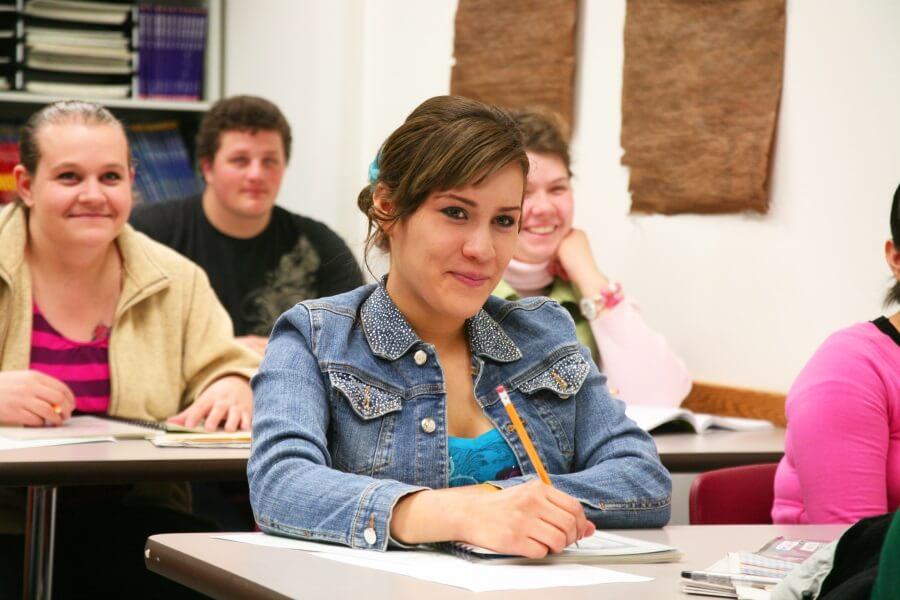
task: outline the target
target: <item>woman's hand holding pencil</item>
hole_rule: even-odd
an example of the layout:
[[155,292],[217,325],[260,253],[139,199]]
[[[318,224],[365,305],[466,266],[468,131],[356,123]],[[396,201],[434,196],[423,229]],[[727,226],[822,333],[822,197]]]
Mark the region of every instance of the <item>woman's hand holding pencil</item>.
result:
[[0,424],[38,427],[43,426],[59,426],[70,417],[75,407],[75,398],[70,388],[56,378],[35,370],[21,370],[0,372]]
[[501,385],[498,392],[540,478],[499,490],[487,484],[419,491],[401,498],[393,510],[390,527],[392,538],[404,543],[415,544],[455,540],[465,542],[501,553],[541,559],[549,553],[557,553],[581,539],[594,534],[595,526],[586,517],[579,501],[554,487],[518,415]]

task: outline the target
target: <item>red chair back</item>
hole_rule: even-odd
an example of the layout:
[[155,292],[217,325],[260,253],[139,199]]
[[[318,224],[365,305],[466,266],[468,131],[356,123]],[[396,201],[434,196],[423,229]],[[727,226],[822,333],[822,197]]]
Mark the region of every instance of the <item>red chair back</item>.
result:
[[774,497],[774,478],[778,463],[725,468],[702,473],[694,479],[690,492],[689,509],[691,525],[749,524],[772,524],[771,513]]

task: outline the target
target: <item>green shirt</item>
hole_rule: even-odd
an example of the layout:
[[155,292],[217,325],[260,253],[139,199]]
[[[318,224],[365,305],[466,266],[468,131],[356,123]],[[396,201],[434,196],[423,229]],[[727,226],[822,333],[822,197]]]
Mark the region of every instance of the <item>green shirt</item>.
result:
[[[546,295],[557,302],[568,311],[575,324],[577,338],[581,344],[588,348],[595,362],[599,364],[599,352],[589,323],[582,314],[578,306],[581,296],[577,289],[571,282],[567,282],[559,278],[554,278],[553,284]],[[493,295],[512,301],[521,299],[517,292],[505,281],[501,280],[493,292]]]
[[883,544],[879,562],[878,572],[871,596],[872,600],[888,600],[896,597],[896,592],[900,587],[900,511],[898,511],[893,518]]

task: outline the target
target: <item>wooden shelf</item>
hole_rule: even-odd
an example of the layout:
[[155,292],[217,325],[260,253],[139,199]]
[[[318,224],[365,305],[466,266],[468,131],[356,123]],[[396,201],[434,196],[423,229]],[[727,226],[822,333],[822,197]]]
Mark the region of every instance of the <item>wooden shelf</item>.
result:
[[86,97],[64,96],[57,96],[18,91],[0,92],[0,102],[11,102],[23,104],[44,105],[60,100],[71,99],[87,100],[110,108],[123,109],[182,112],[207,112],[212,102],[202,101],[174,101],[139,99],[107,99]]

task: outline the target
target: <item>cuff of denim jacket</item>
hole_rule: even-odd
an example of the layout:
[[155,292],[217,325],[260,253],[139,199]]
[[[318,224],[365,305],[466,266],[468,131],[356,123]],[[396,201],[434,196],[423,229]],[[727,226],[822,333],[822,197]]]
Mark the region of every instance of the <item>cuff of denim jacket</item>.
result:
[[402,497],[415,492],[429,489],[426,487],[414,486],[395,481],[386,481],[382,480],[372,484],[364,491],[357,510],[357,517],[354,521],[351,533],[351,546],[357,548],[369,548],[383,551],[387,549],[389,541],[402,545],[390,538],[390,520],[395,506]]
[[[533,474],[529,474],[503,480],[489,481],[485,483],[494,486],[499,489],[504,489],[525,483],[532,480],[537,479],[537,475]],[[587,507],[602,510],[604,506],[595,504],[584,498],[574,495],[562,486],[554,484],[555,488],[569,495]],[[553,477],[551,474],[551,481]]]

